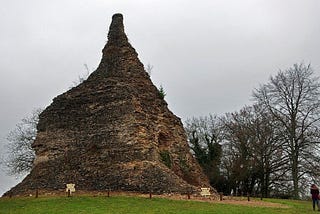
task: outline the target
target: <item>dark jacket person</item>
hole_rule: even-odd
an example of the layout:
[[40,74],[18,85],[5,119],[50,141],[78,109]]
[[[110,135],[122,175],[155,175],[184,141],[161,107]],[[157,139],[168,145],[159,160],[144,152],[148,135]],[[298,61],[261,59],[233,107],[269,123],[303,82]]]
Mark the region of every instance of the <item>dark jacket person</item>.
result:
[[312,184],[311,187],[310,191],[312,198],[313,206],[313,210],[315,210],[315,205],[317,205],[319,211],[320,211],[319,206],[319,191],[318,187],[314,184]]

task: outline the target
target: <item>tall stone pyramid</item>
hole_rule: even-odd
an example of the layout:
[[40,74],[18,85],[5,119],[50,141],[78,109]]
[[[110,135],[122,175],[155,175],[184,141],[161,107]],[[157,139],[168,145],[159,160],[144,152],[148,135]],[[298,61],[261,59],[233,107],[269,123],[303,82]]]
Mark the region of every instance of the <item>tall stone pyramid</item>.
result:
[[75,183],[78,190],[105,190],[110,188],[115,190],[146,192],[152,191],[157,193],[172,192],[184,192],[189,188],[195,188],[201,186],[210,186],[207,179],[189,150],[186,135],[181,122],[168,108],[166,102],[151,81],[135,50],[129,43],[124,31],[122,14],[114,14],[109,30],[108,41],[103,50],[102,59],[96,71],[91,74],[86,81],[53,99],[53,103],[41,113],[37,129],[37,135],[33,145],[36,155],[33,168],[29,175],[20,183],[4,195],[15,195],[28,194],[36,189],[50,191],[61,190],[65,188],[66,183]]

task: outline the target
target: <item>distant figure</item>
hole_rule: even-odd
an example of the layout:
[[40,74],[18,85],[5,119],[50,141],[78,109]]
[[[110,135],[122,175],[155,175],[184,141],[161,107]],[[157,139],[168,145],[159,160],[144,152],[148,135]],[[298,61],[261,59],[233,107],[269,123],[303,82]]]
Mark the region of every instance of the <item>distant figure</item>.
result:
[[319,206],[319,191],[318,187],[314,184],[312,184],[311,187],[310,192],[312,196],[313,208],[314,212],[315,210],[315,205],[317,205],[318,209],[318,211],[320,211]]

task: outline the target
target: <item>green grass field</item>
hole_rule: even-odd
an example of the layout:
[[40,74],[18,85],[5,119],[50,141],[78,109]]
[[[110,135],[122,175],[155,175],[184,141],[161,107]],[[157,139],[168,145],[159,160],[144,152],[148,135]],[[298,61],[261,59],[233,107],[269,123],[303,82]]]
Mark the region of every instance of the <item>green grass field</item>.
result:
[[43,213],[47,214],[80,213],[100,214],[111,213],[151,213],[191,213],[208,213],[231,214],[251,214],[255,213],[260,214],[287,214],[291,213],[298,214],[308,214],[313,212],[311,202],[305,201],[282,200],[274,199],[264,199],[264,201],[273,202],[287,205],[287,208],[281,207],[257,207],[241,205],[203,202],[188,200],[174,200],[159,198],[152,198],[116,196],[110,197],[100,196],[96,197],[88,196],[75,196],[71,197],[42,197],[36,198],[32,197],[28,198],[0,198],[0,214],[20,213],[26,214],[30,213],[35,214]]

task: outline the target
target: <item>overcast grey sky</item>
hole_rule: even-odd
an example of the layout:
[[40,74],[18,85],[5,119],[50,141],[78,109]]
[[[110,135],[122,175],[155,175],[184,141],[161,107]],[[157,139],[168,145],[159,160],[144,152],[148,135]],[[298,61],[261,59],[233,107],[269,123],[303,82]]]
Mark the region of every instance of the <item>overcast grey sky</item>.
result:
[[[3,155],[6,136],[24,116],[30,115],[32,109],[48,106],[54,97],[66,91],[79,76],[86,73],[85,64],[92,70],[96,69],[101,57],[101,51],[107,39],[107,32],[113,14],[119,12],[124,15],[125,30],[130,42],[137,51],[140,59],[146,66],[149,62],[154,66],[151,76],[155,85],[162,85],[167,93],[166,99],[171,110],[184,121],[189,117],[204,115],[211,113],[221,114],[238,110],[245,105],[250,103],[251,91],[260,84],[268,81],[269,76],[300,62],[311,63],[316,73],[320,75],[320,0],[200,0],[196,1],[174,0],[56,0],[1,0],[0,15],[0,101],[0,139]],[[0,170],[0,195],[18,182],[14,178],[6,176]]]

